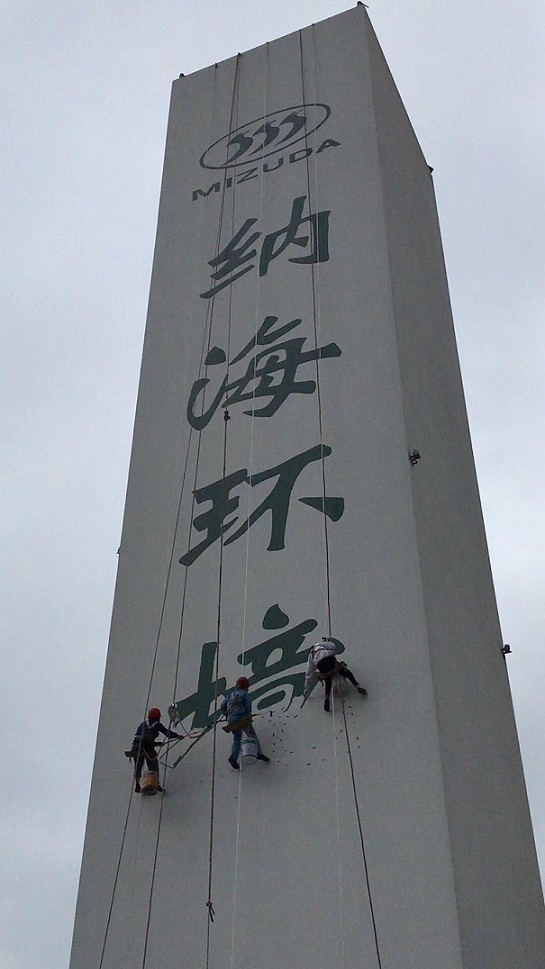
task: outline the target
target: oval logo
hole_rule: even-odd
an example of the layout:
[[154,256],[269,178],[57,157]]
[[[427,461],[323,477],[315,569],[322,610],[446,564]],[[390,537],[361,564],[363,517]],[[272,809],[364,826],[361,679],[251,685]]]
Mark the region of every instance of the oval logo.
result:
[[330,106],[322,103],[293,106],[274,112],[243,125],[219,139],[204,152],[200,159],[201,167],[211,169],[224,169],[252,163],[280,152],[303,140],[320,128],[331,114]]

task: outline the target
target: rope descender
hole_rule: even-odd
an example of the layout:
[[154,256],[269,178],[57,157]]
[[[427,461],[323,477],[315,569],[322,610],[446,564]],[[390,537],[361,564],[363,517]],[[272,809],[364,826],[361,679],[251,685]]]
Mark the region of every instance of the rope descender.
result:
[[213,923],[214,921],[215,912],[214,910],[212,901],[210,899],[206,902],[206,906],[208,909],[208,913],[210,922]]

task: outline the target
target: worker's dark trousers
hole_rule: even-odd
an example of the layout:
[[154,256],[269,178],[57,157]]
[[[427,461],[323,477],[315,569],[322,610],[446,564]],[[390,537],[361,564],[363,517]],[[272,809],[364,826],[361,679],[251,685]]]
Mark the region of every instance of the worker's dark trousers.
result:
[[336,660],[331,655],[318,662],[317,668],[324,678],[325,690],[325,699],[329,698],[331,692],[334,675],[340,675],[347,679],[356,687],[357,681],[351,671],[343,664],[337,664]]
[[134,777],[136,781],[140,780],[144,763],[146,761],[147,769],[156,773],[159,774],[159,768],[158,759],[155,750],[147,749],[145,748],[133,747],[133,756],[135,760],[135,764]]

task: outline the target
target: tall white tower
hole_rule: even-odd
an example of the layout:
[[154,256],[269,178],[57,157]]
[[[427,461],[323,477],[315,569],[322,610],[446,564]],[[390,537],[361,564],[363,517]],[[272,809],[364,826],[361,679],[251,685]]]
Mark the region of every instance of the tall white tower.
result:
[[[118,575],[70,969],[287,969],[544,969],[544,909],[465,411],[431,176],[362,4],[346,13],[174,82],[156,247]],[[168,711],[192,737],[170,746],[163,758],[165,796],[138,796],[123,752],[150,704]],[[230,768],[230,740],[214,717],[218,704],[241,673],[249,677],[257,732],[272,763]],[[348,682],[338,686],[329,715],[319,686],[303,706],[304,671],[309,647],[329,635],[369,694],[362,698]]]

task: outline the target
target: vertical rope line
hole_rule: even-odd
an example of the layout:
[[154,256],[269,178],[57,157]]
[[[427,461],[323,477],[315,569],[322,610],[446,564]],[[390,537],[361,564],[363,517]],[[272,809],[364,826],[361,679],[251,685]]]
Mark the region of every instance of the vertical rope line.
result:
[[[136,833],[134,854],[132,875],[132,879],[130,895],[130,908],[131,914],[134,913],[135,905],[135,893],[138,857],[140,846],[140,830],[141,808],[141,798],[138,803]],[[126,961],[128,961],[127,946],[126,948]],[[128,931],[130,932],[130,921],[127,926]],[[132,784],[131,786],[131,796],[132,794]]]
[[[327,516],[325,512],[326,490],[325,460],[322,452],[320,464],[321,470],[322,497],[324,509],[323,519],[324,531],[324,605],[328,635],[331,636],[331,605],[330,582],[330,560]],[[311,268],[312,317],[314,344],[316,354],[315,366],[316,374],[316,387],[318,407],[318,416],[320,444],[323,452],[323,411],[320,378],[317,315],[317,299],[315,269],[316,263],[312,263]],[[311,190],[307,127],[305,124],[306,174],[306,180],[309,215],[312,215],[312,195]],[[306,90],[305,85],[302,31],[299,31],[300,62],[303,105],[306,105]],[[319,241],[317,236],[315,241],[318,248]],[[317,259],[320,253],[317,249]]]
[[[178,687],[179,672],[185,613],[189,569],[186,565],[184,572],[180,618],[175,665],[174,682],[172,698],[172,705],[174,705]],[[191,547],[192,530],[196,503],[195,494],[197,486],[201,452],[202,436],[199,432],[193,481],[192,496],[186,549],[187,553]],[[209,352],[211,343],[214,300],[214,296],[207,308],[207,313],[198,373],[200,378],[205,354]],[[208,388],[204,387],[201,408],[201,417],[204,412],[206,404],[206,392]],[[178,510],[177,532],[181,510],[181,495]],[[216,256],[219,249],[219,230],[216,242]],[[191,441],[194,429],[190,426],[189,441]],[[205,364],[204,371],[206,375],[208,369]]]
[[[238,786],[237,819],[235,845],[235,861],[231,934],[231,946],[230,969],[234,969],[236,920],[238,899],[238,883],[242,798],[242,777],[239,771]],[[256,295],[254,321],[254,353],[252,379],[249,468],[250,478],[253,472],[256,388],[257,353],[258,355],[257,339],[260,302],[260,278],[258,274],[256,285]],[[246,634],[250,539],[250,526],[246,534],[243,613],[242,630],[242,650],[241,655],[243,658],[246,646]],[[267,42],[266,67],[262,107],[263,117],[267,114],[269,66],[269,45]],[[259,216],[261,223],[263,215],[264,181],[264,171],[260,176],[260,193]],[[249,521],[252,509],[252,489],[248,488],[247,515]],[[244,665],[241,660],[240,669]]]
[[[207,305],[206,319],[198,373],[199,379],[203,371],[203,363],[209,353],[211,345],[214,319],[215,301],[215,293]],[[188,576],[188,567],[185,567],[180,624],[175,669],[173,700],[174,705],[178,684],[181,644],[183,632],[183,624]],[[224,168],[223,181],[217,230],[213,257],[217,258],[220,249],[224,217],[227,176],[228,169]],[[195,492],[197,483],[201,449],[202,436],[199,432],[197,454],[193,484],[193,495],[188,536],[187,551],[190,547],[195,505]],[[230,131],[232,130],[233,104],[237,80],[238,58],[236,63],[230,119]],[[201,409],[201,417],[205,410],[207,387],[203,391]],[[208,370],[208,365],[204,364],[205,377]],[[193,433],[193,427],[190,427],[190,441]],[[179,504],[178,517],[180,513],[180,505]]]
[[[192,429],[191,429],[186,450],[181,486],[176,515],[176,520],[170,552],[164,591],[162,600],[157,634],[154,649],[146,699],[146,712],[149,705],[152,685],[158,654],[159,645],[167,599],[173,563],[173,559],[180,519],[180,510],[186,482],[191,442]],[[133,790],[131,777],[130,797],[122,837],[118,861],[105,933],[99,968],[102,969],[105,950],[110,926],[113,907],[120,871],[121,862],[124,850],[130,812],[131,811]],[[138,824],[140,816],[140,808],[138,814]],[[135,868],[137,862],[135,854]]]
[[[184,572],[179,630],[178,634],[172,700],[173,705],[175,702],[178,686],[181,646],[183,635],[184,619],[188,579],[188,566],[186,566]],[[202,436],[199,432],[194,474],[193,478],[192,499],[189,522],[186,552],[190,549],[194,516],[196,503],[195,497],[200,461]],[[214,296],[207,308],[207,312],[199,365],[198,376],[201,376],[205,352],[208,353],[210,349],[212,330]],[[178,507],[178,517],[176,527],[174,545],[176,541],[181,511],[183,490]],[[209,388],[205,387],[202,395],[201,416],[204,412],[206,404],[206,392]],[[195,430],[190,426],[189,439],[190,444]],[[216,240],[216,255],[219,250],[219,242]],[[206,364],[204,368],[205,376],[208,368]]]
[[[323,447],[323,421],[322,390],[320,378],[320,369],[318,352],[319,344],[321,337],[320,264],[319,260],[312,266],[314,343],[317,356],[315,363],[316,373],[317,392],[319,407],[320,442]],[[328,636],[331,636],[331,606],[329,528],[327,517],[324,513],[325,574]],[[319,208],[318,165],[314,162],[313,171],[314,204]],[[313,24],[312,32],[314,60],[313,89],[313,101],[317,101],[316,88],[317,65],[314,28]],[[325,460],[322,454],[321,464],[322,480],[322,493],[324,504],[326,499],[326,483]],[[311,193],[309,155],[307,155],[306,163],[309,200],[309,214],[311,210]],[[305,147],[308,147],[308,135],[305,127]]]
[[342,716],[345,728],[345,732],[353,793],[364,868],[367,889],[372,922],[377,961],[379,969],[382,969],[382,965],[374,907],[369,871],[363,828],[355,778],[355,774],[344,701],[344,697],[342,694],[341,701]]
[[119,853],[114,882],[109,908],[104,936],[99,965],[99,969],[102,969],[112,916],[115,897],[120,871],[128,824],[132,801],[133,790],[132,787],[132,777],[131,780],[130,795],[123,830],[121,848]]
[[[186,566],[184,573],[180,619],[175,666],[174,684],[172,698],[172,705],[174,705],[178,687],[181,647],[183,632],[188,579],[188,566]],[[208,302],[198,372],[199,379],[203,371],[203,363],[210,350],[212,337],[215,303],[215,293]],[[190,550],[193,522],[196,502],[195,497],[195,491],[197,485],[201,451],[202,436],[199,432],[192,493],[193,493],[190,516],[186,551]],[[223,189],[220,202],[220,209],[214,251],[214,256],[217,257],[220,248],[224,213],[227,172],[225,168],[223,176]],[[201,416],[205,413],[207,386],[203,390],[201,409]],[[179,501],[177,527],[179,521],[181,506],[181,499]],[[191,441],[194,429],[190,426],[189,441]],[[205,377],[208,370],[208,365],[204,364]],[[168,760],[168,750],[166,760]]]
[[[180,514],[183,497],[185,490],[193,432],[193,428],[190,428],[186,449],[180,490],[176,513],[173,537],[170,550],[164,589],[159,618],[157,634],[154,647],[145,705],[144,719],[148,710],[155,670],[157,662],[159,646],[170,583],[175,549],[180,522]],[[99,969],[102,968],[117,887],[132,803],[132,796],[133,792],[131,779],[130,797],[122,837],[118,861],[101,955]],[[205,335],[210,326],[211,317],[209,308],[207,308]],[[186,569],[182,607],[182,622],[185,603],[185,592],[187,580],[187,569]],[[194,480],[197,476],[200,450],[200,437],[199,440]],[[193,499],[189,532],[190,537],[195,504]],[[202,370],[202,363],[204,356],[204,339],[199,368],[199,375]],[[138,814],[138,821],[140,817],[140,808]]]
[[[152,683],[157,659],[159,640],[164,614],[169,583],[180,520],[180,512],[187,472],[190,447],[194,429],[190,427],[181,491],[177,509],[176,520],[167,573],[167,581],[161,609],[158,634],[153,659],[150,680],[150,685],[146,701],[146,711],[149,704]],[[201,376],[203,365],[205,344],[208,353],[210,349],[215,303],[215,294],[207,304],[204,335],[199,364],[199,377]],[[227,175],[227,167],[223,173],[223,182],[214,255],[218,255],[220,246],[224,212]],[[176,689],[179,670],[179,648],[176,659],[175,678],[175,687]],[[199,441],[194,482],[195,487],[199,460],[201,438],[199,434]],[[204,413],[206,394],[206,387],[203,392],[201,414]],[[193,511],[195,502],[193,497],[192,512],[189,533],[190,537],[193,518]],[[238,63],[235,68],[235,84]],[[204,368],[205,376],[208,368],[206,364]],[[184,578],[187,582],[187,568]],[[184,599],[185,597],[185,584],[184,586]]]
[[[158,655],[159,646],[172,571],[173,561],[180,523],[181,507],[186,483],[193,432],[192,426],[189,432],[179,497],[176,511],[175,524],[170,551],[164,590],[152,660],[145,706],[146,712],[149,704]],[[131,792],[124,825],[120,849],[101,953],[99,969],[102,969],[122,860],[132,802],[132,778],[131,780]],[[179,633],[175,669],[173,703],[174,703],[179,673],[180,654],[185,608],[188,572],[186,567],[184,577]],[[210,350],[215,295],[207,305],[206,318],[199,367],[199,377],[202,372],[205,346]],[[163,805],[162,798],[157,834],[154,865],[149,900],[143,962],[144,967],[146,961],[153,893]],[[223,186],[215,247],[215,256],[219,253],[224,210],[227,173],[225,168],[223,176]],[[194,491],[197,481],[201,447],[201,439],[199,435],[194,477]],[[195,498],[193,494],[188,535],[188,550],[191,543],[191,534],[195,505]],[[231,112],[231,126],[238,67],[237,58]],[[201,414],[205,410],[206,387],[203,394]],[[163,778],[166,773],[169,752],[167,748]]]
[[[153,898],[163,810],[163,796],[160,807],[150,888],[142,967],[144,969],[146,964]],[[172,702],[174,705],[178,680],[185,614],[188,579],[188,567],[186,566],[184,574],[175,666],[174,687]],[[182,501],[184,495],[189,453],[194,430],[192,426],[189,432],[185,466],[177,513],[169,565],[169,577],[172,566],[180,522]],[[209,352],[212,335],[215,297],[212,298],[207,308],[199,368],[199,377],[202,372],[205,350]],[[193,481],[193,490],[187,544],[189,551],[196,503],[195,492],[197,484],[201,453],[202,437],[199,433]],[[223,195],[215,247],[215,256],[219,251],[223,214]],[[163,770],[163,786],[164,788],[168,764],[169,749],[167,745]],[[202,399],[201,414],[204,413],[206,398],[206,387]],[[166,604],[166,591],[161,612],[161,626]],[[152,679],[157,654],[156,650],[152,672]],[[172,716],[169,721],[169,729],[172,723]],[[151,681],[147,703],[151,692]],[[203,371],[207,372],[206,364]]]
[[[143,954],[142,969],[145,969],[147,958],[154,890],[163,811],[163,794],[162,794],[158,820],[150,887]],[[192,427],[189,433],[185,467],[177,513],[177,517],[170,558],[169,573],[172,566],[180,519],[181,508],[185,486],[189,452],[193,429]],[[188,572],[187,566],[184,575],[183,589],[175,670],[175,679],[177,683],[181,647],[182,633],[184,622]],[[207,311],[207,319],[201,354],[201,365],[204,356],[203,352],[207,328],[208,330],[208,346],[210,342],[210,336],[212,317],[212,313]],[[198,440],[194,477],[194,492],[196,485],[200,460],[201,446],[201,436]],[[194,515],[195,503],[195,498],[193,494],[188,535],[188,549],[191,543],[191,533]],[[164,789],[168,763],[169,747],[167,746],[163,771],[163,787]],[[161,622],[164,613],[166,598],[166,593],[162,610]],[[169,730],[172,723],[172,717],[169,717]],[[205,405],[203,396],[202,411]]]
[[[257,343],[261,282],[258,274],[256,285],[256,295],[254,321],[254,353],[252,379],[251,414],[250,431],[250,450],[249,469],[251,477],[253,470],[256,392],[256,377],[258,348]],[[248,528],[246,536],[246,550],[243,618],[243,628],[242,632],[244,649],[246,638],[247,598],[247,592],[249,565],[250,528]],[[267,43],[266,65],[264,89],[264,95],[262,105],[263,116],[266,115],[268,99],[269,53],[269,44]],[[264,181],[264,173],[262,169],[260,177],[260,189],[259,218],[261,223],[263,217]],[[248,488],[247,512],[249,521],[252,508],[252,489]]]
[[[215,293],[207,303],[205,323],[198,370],[198,377],[201,377],[205,356],[210,350],[212,334],[215,304]],[[174,705],[178,685],[180,654],[188,575],[188,567],[185,567],[184,577],[180,623],[175,666],[174,684],[172,701]],[[227,168],[225,168],[222,176],[223,181],[214,252],[214,258],[218,255],[221,242],[227,177]],[[188,534],[187,551],[190,547],[195,504],[194,492],[197,484],[201,445],[201,436],[199,432],[195,470],[193,484],[193,496]],[[201,408],[201,417],[205,411],[207,387],[203,389]],[[188,438],[191,442],[194,429],[191,425]],[[204,367],[205,378],[208,371],[208,366],[205,362]],[[178,521],[180,514],[180,504],[178,510]]]
[[339,901],[339,915],[341,942],[341,956],[343,969],[346,965],[345,958],[344,911],[343,913],[344,892],[341,857],[341,834],[339,796],[338,753],[338,749],[336,731],[336,723],[335,704],[333,701],[333,744],[334,750],[335,784],[336,822],[337,834],[337,851],[338,873]]
[[[159,815],[150,890],[142,967],[145,968],[147,956],[152,907],[163,810],[163,797],[161,797],[161,805]],[[188,568],[185,568],[180,619],[175,668],[173,704],[179,675],[179,669],[187,590]],[[183,478],[169,563],[168,578],[170,577],[180,520],[181,507],[187,473],[189,451],[194,428],[190,428]],[[215,296],[213,296],[207,307],[206,319],[199,365],[199,377],[202,372],[205,346],[210,350],[214,314]],[[199,434],[195,467],[193,495],[188,535],[188,550],[191,543],[191,535],[195,506],[195,494],[201,451],[201,436]],[[223,186],[215,248],[215,256],[219,253],[224,212],[227,169],[224,169]],[[148,695],[148,704],[151,691],[151,685],[157,657],[159,637],[158,635]],[[163,775],[163,782],[167,772],[169,749],[167,746]],[[167,589],[165,591],[161,612],[160,627],[161,627],[165,609]],[[206,387],[203,395],[201,413],[204,413],[206,394]],[[238,59],[236,63],[233,95],[234,100],[238,63]],[[217,683],[216,692],[215,715],[217,714]],[[231,110],[230,129],[232,126],[232,102]],[[169,727],[173,721],[170,717]],[[216,665],[219,660],[216,655]]]
[[241,788],[241,778],[239,777],[238,783],[239,789],[235,846],[235,880],[233,896],[233,910],[231,932],[231,948],[230,969],[233,969],[234,965],[235,937],[236,916],[237,898],[237,886],[240,837],[240,822],[241,812],[240,808]]
[[[323,428],[323,410],[319,360],[318,303],[315,268],[319,263],[318,237],[316,233],[317,261],[311,265],[312,324],[315,354],[316,389],[319,432],[322,452],[320,464],[323,508],[324,538],[324,608],[328,634],[331,638],[331,606],[329,542],[327,517],[325,513],[326,501],[326,486],[325,463],[323,452],[324,437]],[[333,739],[335,774],[335,800],[336,810],[339,904],[339,916],[341,935],[341,955],[343,968],[345,966],[345,955],[342,868],[340,850],[340,823],[338,757],[335,716],[335,704],[333,700]],[[312,215],[313,195],[317,198],[316,177],[315,173],[315,192],[311,192],[311,186],[307,128],[305,125],[306,173],[306,181],[309,215]],[[306,93],[302,31],[299,32],[300,62],[303,106],[306,105]]]
[[[213,856],[215,809],[215,779],[216,769],[217,735],[218,690],[219,670],[219,663],[221,636],[221,616],[224,542],[222,533],[220,539],[217,614],[216,637],[217,644],[215,664],[214,726],[213,731],[212,764],[212,777],[210,811],[209,858],[208,891],[207,905],[208,911],[208,938],[207,949],[209,954],[209,945],[210,925],[213,920],[212,891]],[[223,477],[225,477],[226,469],[227,437],[227,428],[229,417],[228,410],[224,411],[223,470]]]
[[157,836],[155,840],[155,845],[150,888],[149,898],[143,954],[142,969],[145,969],[147,958],[153,901],[154,888],[155,884],[160,837],[164,800],[164,794],[161,794],[161,798],[158,822],[157,827]]
[[[341,692],[341,706],[345,732],[355,807],[363,859],[366,883],[370,907],[378,966],[382,969],[376,922],[373,902],[361,815],[355,780],[355,774],[344,701],[344,694]],[[323,417],[318,346],[317,305],[317,299],[314,269],[320,263],[312,264],[312,284],[313,316],[316,358],[316,375],[320,436],[320,442],[323,447]],[[324,532],[326,583],[326,601],[329,637],[331,635],[331,600],[330,559],[327,517],[324,513]],[[301,58],[301,67],[303,94],[303,103],[306,104],[304,74],[304,68],[302,44],[302,31],[299,35]],[[309,213],[312,213],[310,178],[310,170],[307,153],[306,163],[307,173],[307,187],[309,203]],[[322,455],[321,463],[324,509],[326,494],[326,477],[324,456]],[[336,753],[336,740],[334,740],[335,754],[336,785],[338,789],[338,773]],[[339,866],[339,885],[342,894],[342,882],[341,869]],[[308,148],[308,140],[305,128],[305,147]],[[315,185],[317,193],[317,174],[315,170]],[[343,963],[344,961],[344,941],[343,943]]]
[[[207,916],[206,963],[206,969],[210,968],[211,927],[214,917],[212,897],[213,858],[215,809],[215,792],[217,745],[218,697],[219,664],[220,660],[222,592],[224,545],[224,534],[222,530],[220,537],[217,612],[217,643],[215,669],[214,718],[212,750],[212,774],[210,804],[210,823],[209,846]],[[240,54],[236,57],[229,128],[229,134],[233,129],[234,117],[238,115],[239,76]],[[230,289],[228,303],[227,366],[227,386],[229,377],[232,313],[232,291]],[[225,407],[224,417],[222,477],[226,478],[227,452],[227,431],[230,415]],[[235,191],[233,187],[232,220],[232,229],[234,229],[235,201]],[[225,196],[227,167],[226,168],[222,195]]]
[[186,483],[193,428],[191,428],[188,439],[186,450],[182,480],[176,512],[176,516],[172,542],[170,550],[164,591],[162,600],[157,634],[155,644],[151,667],[145,706],[144,717],[147,715],[158,656],[159,646],[170,583],[174,555],[177,539],[180,521],[180,512]]

